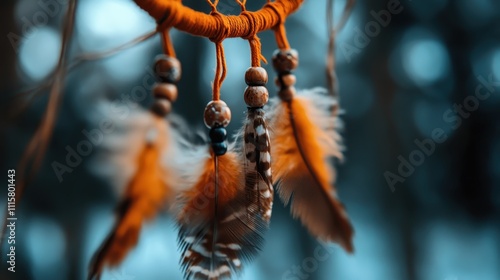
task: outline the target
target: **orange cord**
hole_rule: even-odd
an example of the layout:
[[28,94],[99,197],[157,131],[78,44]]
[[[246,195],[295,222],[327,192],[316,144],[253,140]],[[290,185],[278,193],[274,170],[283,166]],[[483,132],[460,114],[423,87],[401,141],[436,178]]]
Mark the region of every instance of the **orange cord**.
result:
[[256,20],[255,13],[251,12],[244,10],[240,14],[248,18],[250,25],[248,35],[242,37],[249,41],[251,53],[251,61],[252,67],[260,67],[260,62],[261,60],[267,63],[266,59],[261,53],[261,43],[255,28],[256,24]]
[[169,32],[171,30],[169,29],[165,29],[161,31],[161,35],[163,48],[164,53],[169,56],[175,58],[176,56],[175,50],[172,43]]
[[215,101],[220,100],[220,89],[223,82],[226,76],[227,71],[226,68],[226,63],[223,46],[222,45],[222,41],[214,43],[216,44],[216,71],[214,80],[213,85],[213,90],[212,99]]
[[220,92],[221,86],[226,76],[227,71],[226,66],[226,62],[222,42],[228,35],[231,29],[231,26],[226,17],[217,11],[217,5],[219,1],[215,0],[213,3],[209,0],[206,1],[211,5],[212,9],[211,16],[216,19],[220,28],[221,32],[217,33],[213,37],[209,37],[210,40],[215,43],[216,49],[216,71],[214,80],[213,84],[213,88],[212,99],[215,101],[220,100]]
[[242,12],[245,11],[246,11],[246,0],[236,0],[236,2],[240,5]]

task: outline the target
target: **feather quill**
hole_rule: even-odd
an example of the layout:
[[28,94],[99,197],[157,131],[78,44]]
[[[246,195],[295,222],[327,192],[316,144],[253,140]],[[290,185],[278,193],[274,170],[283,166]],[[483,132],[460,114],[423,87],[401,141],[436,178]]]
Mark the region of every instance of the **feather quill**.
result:
[[225,155],[216,157],[207,149],[197,161],[203,164],[202,172],[194,186],[180,195],[180,200],[184,202],[178,217],[179,228],[179,243],[181,250],[181,263],[184,271],[185,279],[200,279],[207,280],[230,279],[232,275],[241,271],[242,263],[249,260],[257,253],[262,242],[263,223],[248,213],[244,203],[244,177],[240,167],[240,155],[229,150]]
[[138,167],[127,188],[120,204],[118,211],[118,218],[114,228],[95,255],[91,264],[89,275],[89,279],[100,278],[103,269],[106,265],[115,266],[119,264],[126,256],[129,251],[137,244],[141,229],[144,222],[151,219],[166,205],[169,198],[173,197],[173,191],[169,184],[164,179],[169,171],[162,167],[161,162],[161,157],[167,146],[167,123],[161,118],[155,117],[155,126],[154,135],[144,135],[142,136],[152,138],[144,144],[142,151],[138,154],[137,163]]
[[306,91],[302,91],[290,101],[273,100],[272,108],[271,124],[274,132],[271,136],[274,177],[278,180],[278,193],[286,205],[291,201],[291,211],[294,218],[298,217],[313,235],[322,240],[336,242],[349,252],[353,251],[352,239],[353,229],[343,206],[337,197],[335,189],[331,186],[335,178],[335,173],[329,162],[330,157],[342,159],[340,144],[340,137],[335,129],[339,122],[329,109],[336,105],[336,100],[328,95],[321,89],[314,89]]
[[245,188],[247,195],[247,206],[250,212],[256,212],[260,214],[266,223],[270,222],[272,212],[273,198],[274,193],[272,183],[270,142],[269,133],[265,118],[265,111],[261,108],[249,108],[244,133],[244,145],[243,145],[245,160]]

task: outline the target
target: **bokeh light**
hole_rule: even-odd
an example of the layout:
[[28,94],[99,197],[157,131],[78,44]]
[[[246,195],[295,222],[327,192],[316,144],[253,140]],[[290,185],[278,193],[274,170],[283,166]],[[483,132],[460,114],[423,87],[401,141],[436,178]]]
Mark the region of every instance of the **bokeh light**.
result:
[[[66,267],[65,258],[66,248],[66,239],[63,230],[57,222],[47,217],[36,216],[31,219],[26,228],[26,234],[27,252],[30,259],[30,263],[33,267],[33,273],[36,279],[64,279],[63,273],[58,273],[54,274],[55,270],[65,271]],[[49,253],[51,257],[47,257]]]
[[[94,52],[105,51],[130,41],[155,29],[155,23],[145,12],[137,8],[133,1],[117,0],[104,1],[96,0],[90,0],[88,1],[82,1],[78,11],[77,18],[78,39],[83,52]],[[149,66],[149,62],[146,55],[151,45],[151,40],[133,48],[123,51],[116,55],[102,62],[108,73],[109,77],[117,81],[127,81],[136,78],[144,73],[145,67]]]
[[36,29],[26,40],[22,42],[19,53],[20,64],[21,69],[28,79],[37,80],[41,80],[55,69],[59,57],[60,47],[60,40],[61,42],[60,34],[55,30],[49,27],[42,27]]
[[403,65],[407,75],[419,86],[426,86],[435,82],[447,75],[449,71],[449,60],[446,48],[439,41],[431,39],[416,39],[416,38],[404,44],[403,51],[404,55],[403,60]]

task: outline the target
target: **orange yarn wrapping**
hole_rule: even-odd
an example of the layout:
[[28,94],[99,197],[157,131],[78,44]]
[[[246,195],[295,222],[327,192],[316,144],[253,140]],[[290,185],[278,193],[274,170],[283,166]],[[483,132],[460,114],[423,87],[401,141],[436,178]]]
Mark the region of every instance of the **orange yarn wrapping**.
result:
[[[230,16],[221,15],[229,24],[230,28],[221,25],[221,21],[214,17],[201,12],[195,11],[190,8],[184,6],[180,1],[154,0],[134,0],[136,4],[150,14],[158,23],[158,30],[162,30],[169,27],[174,27],[179,30],[198,36],[210,38],[216,38],[222,33],[227,33],[227,38],[244,37],[248,36],[251,29],[251,21],[248,16],[242,15],[235,16],[229,15]],[[278,0],[266,3],[263,8],[255,12],[248,12],[255,22],[255,33],[271,29],[281,29],[280,25],[284,23],[287,16],[294,12],[300,7],[304,0]],[[286,48],[286,39],[279,38],[278,42],[282,44],[281,48]],[[285,35],[282,31],[280,35]],[[212,10],[214,11],[213,5]]]

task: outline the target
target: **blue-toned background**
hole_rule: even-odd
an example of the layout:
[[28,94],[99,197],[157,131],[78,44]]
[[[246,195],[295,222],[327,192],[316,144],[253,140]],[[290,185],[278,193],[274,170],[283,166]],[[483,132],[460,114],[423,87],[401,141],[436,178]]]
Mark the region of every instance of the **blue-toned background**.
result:
[[[242,280],[344,280],[399,279],[422,280],[500,280],[500,81],[500,1],[491,0],[359,1],[339,38],[336,52],[341,101],[344,110],[346,161],[338,167],[338,190],[355,227],[355,255],[348,255],[337,246],[318,244],[276,199],[271,229],[261,256],[246,268]],[[154,57],[162,51],[157,37],[110,58],[82,64],[67,76],[63,102],[51,144],[42,169],[29,188],[18,212],[16,274],[8,273],[6,263],[1,264],[0,279],[84,279],[91,255],[112,227],[117,195],[109,182],[96,175],[95,168],[99,145],[59,182],[51,164],[55,161],[63,163],[67,154],[66,147],[76,147],[85,136],[82,132],[98,128],[99,121],[110,115],[103,105],[128,99],[150,74]],[[35,98],[30,107],[15,118],[9,112],[13,105],[8,101],[23,89],[41,82],[56,66],[61,41],[61,25],[68,2],[64,0],[5,0],[0,3],[0,54],[0,111],[0,175],[16,165],[41,116],[47,100],[45,95]],[[81,53],[108,50],[154,29],[155,22],[130,0],[80,0],[71,52],[73,57]],[[138,246],[118,269],[106,272],[103,279],[114,280],[181,279],[175,228],[169,216],[163,215],[145,227]],[[173,110],[186,118],[193,129],[203,129],[201,113],[210,96],[215,64],[215,47],[209,40],[173,31],[172,36],[184,73],[179,85],[180,97]],[[324,70],[327,41],[325,10],[327,0],[309,0],[287,22],[289,42],[300,54],[297,87],[304,88],[326,85]],[[228,39],[224,43],[229,72],[221,93],[233,112],[232,130],[236,130],[244,114],[242,95],[244,90],[243,74],[250,63],[248,43],[241,39]],[[261,33],[263,55],[269,59],[276,46],[272,32]],[[226,14],[239,14],[239,6],[231,0],[220,0],[219,9]],[[208,12],[209,8],[204,0],[185,0],[185,5]],[[7,182],[0,182],[0,207],[6,204]],[[266,1],[255,0],[248,4],[248,10],[257,10]],[[336,0],[335,13],[337,20],[345,2]],[[152,102],[149,96],[138,103],[145,107]],[[275,75],[271,66],[264,65],[272,79]]]

